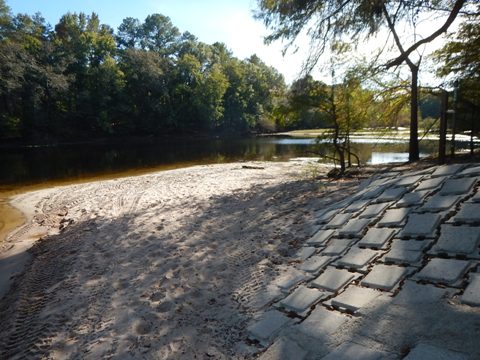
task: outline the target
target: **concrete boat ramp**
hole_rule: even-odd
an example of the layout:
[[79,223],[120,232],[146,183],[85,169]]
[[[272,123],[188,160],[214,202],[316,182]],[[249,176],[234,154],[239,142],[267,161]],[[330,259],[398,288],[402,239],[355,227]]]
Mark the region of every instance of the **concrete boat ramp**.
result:
[[358,360],[391,359],[480,359],[480,163],[434,166],[418,170],[399,168],[372,176],[355,195],[318,211],[315,216],[318,229],[303,245],[287,270],[272,282],[265,305],[249,326],[249,339],[259,346],[259,359],[353,359]]

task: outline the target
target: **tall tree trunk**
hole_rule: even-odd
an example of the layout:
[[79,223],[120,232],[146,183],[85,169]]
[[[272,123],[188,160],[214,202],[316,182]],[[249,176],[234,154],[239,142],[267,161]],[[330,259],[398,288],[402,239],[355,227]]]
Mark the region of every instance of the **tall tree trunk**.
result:
[[350,89],[348,86],[346,89],[346,95],[347,115],[346,119],[347,123],[346,133],[345,142],[345,146],[347,153],[347,159],[349,169],[352,165],[351,158],[350,136],[350,122],[351,118],[350,103]]
[[446,148],[446,143],[447,121],[448,97],[447,91],[443,90],[441,92],[441,104],[440,123],[439,156],[439,164],[445,164]]
[[409,151],[409,161],[411,162],[419,160],[419,152],[418,129],[418,72],[419,68],[415,65],[409,61],[409,66],[412,74],[411,85],[411,101],[410,128]]
[[[332,82],[331,93],[332,114],[332,118],[334,123],[334,129],[335,133],[334,134],[333,143],[335,150],[339,157],[340,166],[342,175],[346,169],[344,152],[344,148],[339,144],[340,128],[338,121],[336,109],[335,98],[335,86]],[[333,75],[332,78],[333,80]]]
[[336,117],[335,119],[335,124],[334,129],[335,127],[335,132],[333,142],[334,146],[339,158],[339,161],[342,175],[345,172],[346,168],[345,160],[344,147],[339,144],[338,140],[340,131],[338,123]]
[[470,155],[473,156],[474,154],[474,136],[475,124],[475,120],[473,112],[470,114],[471,124],[471,128],[470,145]]

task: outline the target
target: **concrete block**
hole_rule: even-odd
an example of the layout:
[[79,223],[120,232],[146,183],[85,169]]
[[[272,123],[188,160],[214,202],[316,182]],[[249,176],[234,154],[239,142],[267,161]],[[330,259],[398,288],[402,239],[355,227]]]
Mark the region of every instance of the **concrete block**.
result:
[[470,167],[466,169],[465,169],[459,173],[458,172],[458,176],[480,176],[480,166],[473,166],[475,167]]
[[339,209],[334,209],[330,210],[325,210],[316,214],[315,219],[316,223],[320,224],[324,224],[329,222],[339,211]]
[[350,319],[350,317],[337,311],[330,311],[321,306],[317,306],[307,318],[302,323],[298,325],[298,330],[311,337],[323,340],[334,333],[345,323]]
[[315,253],[317,249],[314,247],[303,247],[299,249],[294,257],[300,260],[305,260],[314,254],[316,254]]
[[362,249],[354,247],[349,250],[349,252],[337,261],[337,264],[342,267],[353,269],[357,269],[360,270],[366,266],[380,254],[376,251],[368,249]]
[[465,203],[461,205],[460,209],[456,215],[452,219],[454,223],[467,224],[480,224],[480,202],[475,203]]
[[421,344],[416,345],[404,359],[405,360],[469,360],[470,358],[468,355],[458,352],[438,347],[423,343],[419,343]]
[[412,171],[410,169],[409,174],[414,175],[426,175],[430,176],[436,169],[435,167],[427,167],[425,168]]
[[304,313],[307,310],[313,305],[324,298],[329,296],[329,293],[323,292],[319,290],[311,288],[301,285],[292,293],[284,299],[280,301],[280,305],[286,309],[300,314]]
[[470,265],[470,261],[463,260],[449,259],[444,259],[434,258],[417,274],[417,278],[423,280],[455,286],[455,285],[463,276],[468,269]]
[[405,264],[417,266],[421,265],[421,261],[423,260],[424,253],[423,249],[430,245],[432,241],[426,240],[419,241],[415,240],[406,240],[394,239],[391,244],[390,251],[383,257],[383,261],[387,263],[401,264]]
[[362,209],[366,206],[367,206],[370,201],[371,200],[362,199],[361,200],[357,200],[352,203],[347,207],[344,210],[344,212],[356,212]]
[[407,207],[422,205],[426,197],[430,194],[431,190],[425,190],[421,191],[415,191],[405,194],[396,204],[397,207]]
[[400,208],[398,209],[389,209],[384,213],[382,217],[377,224],[377,226],[382,227],[391,227],[398,226],[402,225],[405,221],[407,217],[410,212],[410,209],[406,208]]
[[452,255],[461,254],[465,255],[470,254],[476,251],[478,256],[478,247],[480,243],[480,227],[442,225],[439,239],[432,249],[432,253],[446,253]]
[[409,216],[406,224],[403,229],[399,234],[400,237],[411,237],[415,238],[420,237],[434,237],[436,233],[436,230],[439,225],[442,218],[440,214],[416,214],[414,213]]
[[336,293],[351,282],[356,276],[355,274],[344,269],[337,269],[333,267],[327,267],[325,271],[319,276],[317,278],[310,282],[310,285],[331,292]]
[[387,207],[391,205],[391,203],[386,202],[388,203],[380,203],[367,206],[364,210],[360,215],[359,217],[362,218],[372,218],[376,217],[382,213]]
[[439,194],[444,196],[447,195],[451,195],[468,194],[471,190],[475,184],[477,180],[476,178],[461,178],[459,179],[449,179],[445,181],[439,193]]
[[387,228],[370,228],[365,235],[358,244],[358,246],[362,246],[370,248],[381,249],[385,249],[389,240],[391,240],[396,232],[396,230]]
[[435,189],[441,185],[442,185],[445,180],[448,177],[444,176],[440,176],[442,177],[431,178],[423,180],[415,189],[415,191],[431,190]]
[[352,219],[338,231],[338,232],[340,236],[344,236],[361,237],[366,227],[370,224],[372,220],[371,219],[367,219],[355,218],[356,219]]
[[432,241],[430,240],[408,240],[394,239],[391,244],[391,250],[401,249],[402,250],[416,251],[420,251],[430,245]]
[[361,285],[373,288],[387,291],[391,291],[406,277],[408,273],[408,269],[404,267],[397,266],[391,265],[375,265],[368,275],[361,281]]
[[254,292],[251,296],[248,301],[248,305],[250,309],[262,309],[266,306],[284,297],[285,293],[277,286],[273,282],[260,287],[256,292]]
[[314,235],[320,230],[324,227],[321,225],[315,224],[309,223],[311,224],[306,224],[306,234],[308,234],[308,237],[312,237]]
[[280,329],[290,322],[290,319],[284,314],[276,310],[272,310],[267,312],[256,322],[252,325],[248,327],[249,339],[257,340],[261,343],[265,345],[271,342],[278,333]]
[[404,187],[394,187],[396,188],[391,188],[387,189],[380,195],[376,198],[377,202],[396,201],[400,199],[407,191],[408,190]]
[[[391,176],[393,174],[388,175],[388,174],[384,177],[382,177],[377,179],[373,179],[368,185],[369,188],[374,188],[380,186],[384,186],[394,184],[396,179]],[[393,173],[396,177],[397,173]]]
[[394,186],[397,187],[409,187],[414,185],[421,180],[424,176],[425,175],[411,175],[413,176],[408,176],[400,177],[398,181],[396,181]]
[[291,289],[300,283],[310,278],[304,273],[294,268],[291,268],[283,274],[276,278],[273,283],[283,291],[288,293]]
[[386,353],[381,351],[368,348],[362,345],[357,344],[352,342],[345,342],[339,346],[333,351],[326,356],[321,358],[321,360],[380,360],[389,358],[389,355]]
[[342,227],[352,216],[352,214],[350,213],[342,213],[338,214],[330,221],[324,226],[328,229],[336,229]]
[[391,249],[383,258],[384,262],[388,263],[401,264],[415,265],[419,265],[423,257],[424,253],[421,251],[401,249]]
[[300,270],[310,273],[317,273],[330,262],[333,260],[331,256],[325,256],[317,255],[311,257],[303,262],[299,267]]
[[335,230],[334,230],[323,229],[318,231],[315,235],[308,240],[307,239],[307,244],[312,245],[321,245],[325,243],[327,241],[335,234]]
[[322,250],[321,254],[323,255],[332,256],[340,255],[344,253],[349,248],[352,243],[352,239],[331,239],[326,248]]
[[386,186],[376,186],[374,187],[369,187],[366,192],[362,195],[362,199],[373,199],[378,197],[386,188]]
[[431,177],[448,176],[454,175],[461,172],[460,171],[466,166],[462,164],[453,164],[449,165],[445,165],[437,167],[437,168],[431,175]]
[[455,289],[443,288],[428,284],[419,284],[411,280],[407,280],[398,294],[394,298],[392,302],[393,304],[407,307],[423,304],[431,304],[440,302],[442,298],[447,298],[455,293],[459,290]]
[[420,208],[420,211],[431,212],[447,211],[452,209],[462,198],[460,195],[452,195],[444,196],[437,194],[427,200],[425,204]]
[[344,208],[350,205],[354,199],[352,197],[348,197],[344,199],[336,202],[329,205],[329,209],[335,209],[339,210]]
[[292,340],[284,337],[281,337],[275,341],[273,345],[269,347],[267,351],[262,354],[258,359],[261,360],[288,360],[295,359],[302,360],[306,358],[307,352],[296,343]]
[[345,291],[331,300],[331,304],[335,307],[340,309],[344,309],[348,311],[355,312],[368,305],[373,301],[379,296],[381,295],[381,292],[373,289],[360,287],[356,286],[349,286]]
[[474,203],[479,203],[480,201],[480,192],[478,192],[469,200]]
[[472,306],[480,306],[480,274],[476,273],[470,275],[469,284],[461,297],[461,302]]

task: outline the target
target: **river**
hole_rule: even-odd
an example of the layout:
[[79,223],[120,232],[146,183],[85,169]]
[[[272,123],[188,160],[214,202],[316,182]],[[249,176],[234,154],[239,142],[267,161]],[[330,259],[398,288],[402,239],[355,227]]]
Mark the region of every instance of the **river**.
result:
[[[317,145],[313,138],[256,137],[258,138],[228,139],[149,139],[135,142],[111,144],[93,144],[50,146],[35,146],[19,148],[0,148],[0,186],[12,188],[28,184],[37,184],[54,181],[72,181],[142,171],[168,169],[203,164],[228,162],[245,160],[282,161],[297,157],[315,157],[317,153],[327,153],[327,144]],[[400,140],[379,142],[371,139],[360,139],[351,145],[353,150],[363,163],[372,163],[403,162],[408,160],[408,143]],[[437,147],[437,141],[421,141],[421,157],[435,154]]]
[[[128,176],[154,171],[178,168],[194,165],[252,160],[269,161],[285,161],[299,157],[318,157],[318,154],[329,154],[329,144],[317,144],[314,138],[260,137],[234,139],[214,138],[146,139],[127,143],[91,144],[52,146],[33,146],[17,148],[0,148],[0,224],[0,241],[10,231],[23,221],[19,213],[8,205],[8,198],[22,192],[58,185],[94,180]],[[381,140],[368,138],[355,139],[352,145],[352,151],[358,155],[363,164],[378,164],[392,162],[404,162],[408,160],[408,144],[406,140]],[[438,141],[425,140],[420,143],[421,157],[437,154]],[[458,142],[457,149],[468,148],[468,143]]]

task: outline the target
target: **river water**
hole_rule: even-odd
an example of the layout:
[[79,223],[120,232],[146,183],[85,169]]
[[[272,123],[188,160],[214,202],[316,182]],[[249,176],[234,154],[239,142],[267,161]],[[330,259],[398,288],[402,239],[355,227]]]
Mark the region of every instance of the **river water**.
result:
[[[0,149],[0,186],[4,188],[28,184],[36,184],[54,181],[71,181],[136,171],[140,171],[168,169],[200,164],[219,163],[246,160],[283,161],[298,157],[315,157],[319,154],[330,154],[328,144],[316,144],[315,139],[304,138],[257,137],[259,138],[227,139],[155,139],[113,144],[91,144],[16,148]],[[375,164],[391,162],[403,162],[408,160],[408,142],[399,140],[378,142],[374,139],[358,139],[352,145],[352,149],[359,157],[362,162]],[[420,144],[421,157],[435,154],[438,146],[436,141],[424,140]]]
[[[193,165],[252,160],[267,161],[285,161],[299,157],[319,157],[319,155],[331,155],[331,144],[319,144],[312,138],[256,137],[258,138],[225,139],[221,138],[211,139],[202,138],[196,139],[148,139],[134,142],[110,144],[93,144],[50,146],[34,146],[18,148],[0,148],[0,214],[0,243],[4,236],[24,221],[20,213],[8,205],[8,200],[11,196],[27,191],[53,186],[100,179],[105,179],[139,174],[154,171],[185,167]],[[357,154],[363,164],[377,164],[393,162],[404,162],[408,160],[408,140],[367,138],[361,139],[354,139],[351,150]],[[437,154],[438,141],[424,140],[420,143],[421,157]],[[458,142],[457,149],[468,148],[468,142]]]

